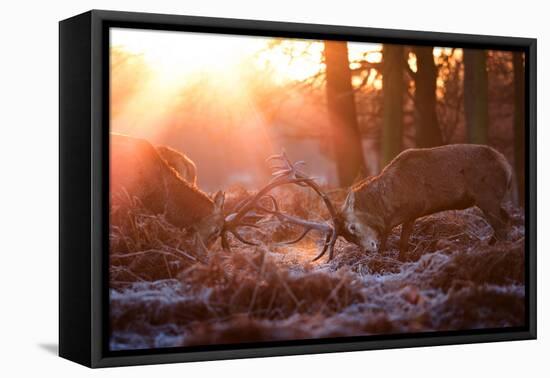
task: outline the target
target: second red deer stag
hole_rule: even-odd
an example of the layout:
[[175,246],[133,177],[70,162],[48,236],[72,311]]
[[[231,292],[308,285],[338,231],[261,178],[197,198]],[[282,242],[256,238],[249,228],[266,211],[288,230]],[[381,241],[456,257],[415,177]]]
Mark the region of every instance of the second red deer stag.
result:
[[504,238],[510,218],[503,206],[511,185],[512,175],[512,168],[503,155],[489,146],[459,144],[426,149],[410,149],[397,156],[378,176],[364,180],[351,188],[341,213],[339,229],[343,237],[369,251],[384,249],[388,235],[395,226],[402,225],[400,244],[400,258],[404,258],[407,250],[410,236],[416,219],[427,215],[446,210],[458,210],[477,205],[483,212],[498,238]]
[[320,259],[328,250],[330,260],[333,256],[335,243],[339,236],[359,246],[367,252],[375,252],[385,249],[386,239],[394,227],[402,225],[400,244],[400,259],[404,259],[409,245],[409,240],[416,218],[447,210],[458,210],[476,206],[481,209],[493,229],[496,238],[504,238],[507,230],[510,218],[503,206],[510,189],[512,177],[512,168],[503,155],[489,146],[457,144],[425,149],[412,149],[402,152],[377,176],[366,179],[350,188],[345,202],[341,210],[337,212],[324,193],[291,162],[284,154],[274,157],[283,165],[278,168],[281,175],[305,180],[316,192],[322,196],[329,209],[332,224],[307,221],[283,214],[276,209],[272,212],[282,221],[298,225],[304,227],[304,232],[295,242],[301,240],[310,230],[317,230],[325,233],[326,239],[321,252],[314,260]]

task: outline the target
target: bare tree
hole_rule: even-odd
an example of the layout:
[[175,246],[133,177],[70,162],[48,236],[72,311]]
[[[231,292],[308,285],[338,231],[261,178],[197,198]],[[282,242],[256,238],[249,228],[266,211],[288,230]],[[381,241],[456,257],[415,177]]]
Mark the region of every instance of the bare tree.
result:
[[470,143],[487,144],[488,140],[488,123],[489,119],[488,110],[488,83],[487,60],[487,54],[486,50],[464,49],[464,104],[465,116],[468,140]]
[[331,128],[331,133],[340,186],[350,186],[359,173],[364,170],[364,163],[360,133],[358,127],[356,105],[351,80],[351,74],[349,63],[347,43],[338,41],[324,41],[324,54],[326,66],[326,89],[327,103]]
[[464,121],[464,106],[463,83],[462,77],[463,71],[463,66],[462,57],[458,58],[458,54],[462,55],[462,50],[457,54],[458,49],[454,48],[450,49],[443,49],[436,60],[436,64],[438,71],[438,81],[441,81],[442,85],[436,87],[437,101],[437,117],[444,145],[455,142],[458,133],[462,128]]
[[404,73],[405,65],[404,48],[400,45],[395,45],[387,44],[383,46],[383,64],[382,68],[383,88],[383,117],[381,141],[381,164],[384,166],[392,160],[403,148],[403,97],[405,92]]
[[416,146],[422,148],[438,146],[442,144],[443,140],[437,116],[436,107],[437,102],[436,97],[436,86],[438,74],[438,70],[434,61],[433,48],[425,46],[415,46],[413,49],[416,59],[417,70],[411,74],[415,82],[415,97],[414,95],[416,122]]

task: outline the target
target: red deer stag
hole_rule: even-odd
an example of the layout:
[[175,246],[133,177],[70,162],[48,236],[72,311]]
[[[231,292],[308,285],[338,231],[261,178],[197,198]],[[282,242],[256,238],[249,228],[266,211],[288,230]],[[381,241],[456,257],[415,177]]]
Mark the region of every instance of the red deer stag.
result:
[[459,210],[474,206],[480,207],[492,228],[497,239],[505,238],[510,218],[503,205],[511,186],[512,168],[503,155],[489,146],[458,144],[426,149],[412,149],[402,152],[377,176],[365,180],[351,188],[341,213],[341,234],[349,241],[357,244],[367,251],[383,250],[389,233],[395,226],[402,225],[400,244],[400,258],[404,259],[409,245],[408,243],[416,218],[447,210]]
[[126,191],[130,196],[138,198],[146,208],[157,214],[163,213],[168,221],[178,227],[191,228],[199,235],[202,242],[207,243],[218,236],[224,224],[223,204],[225,195],[221,192],[216,193],[213,199],[187,182],[163,159],[155,148],[148,142],[142,139],[116,134],[111,134],[110,143],[110,180],[112,205],[116,205],[122,191]]
[[260,228],[255,222],[264,216],[265,202],[275,200],[268,193],[273,189],[284,184],[302,184],[307,180],[299,178],[278,177],[256,193],[239,204],[231,214],[225,215],[223,209],[225,194],[219,190],[212,198],[182,178],[180,174],[163,159],[158,150],[145,140],[113,133],[110,136],[110,172],[111,206],[120,206],[126,195],[137,198],[147,209],[156,214],[164,214],[167,221],[176,226],[192,232],[198,239],[198,247],[204,252],[205,245],[209,245],[221,236],[223,249],[230,250],[228,235],[232,235],[240,242],[251,245],[257,245],[257,243],[245,240],[237,230],[243,227]]
[[271,212],[282,221],[296,224],[304,227],[304,233],[296,240],[288,243],[299,242],[311,229],[326,232],[326,241],[316,260],[329,251],[329,260],[332,259],[337,238],[341,236],[368,252],[384,250],[388,235],[395,226],[402,225],[400,244],[400,259],[405,259],[408,247],[408,243],[416,218],[447,210],[461,210],[476,205],[482,210],[498,239],[505,237],[510,218],[503,205],[511,186],[512,174],[511,167],[502,154],[488,146],[457,144],[425,149],[412,149],[404,151],[385,167],[379,175],[364,180],[351,188],[342,208],[337,214],[328,199],[314,182],[303,174],[284,154],[273,158],[283,163],[276,174],[302,180],[322,196],[329,209],[333,224],[306,221],[280,213],[275,203]]
[[[138,198],[145,207],[156,214],[164,214],[167,220],[175,226],[189,230],[199,238],[201,248],[213,242],[221,235],[227,240],[226,233],[231,233],[240,241],[250,244],[254,244],[243,239],[236,230],[240,227],[257,227],[247,221],[247,215],[241,211],[226,217],[223,211],[224,193],[219,190],[212,198],[182,178],[160,155],[157,149],[145,140],[112,133],[110,137],[110,172],[111,204],[117,206],[124,197],[120,193],[126,193],[130,196]],[[247,206],[244,211],[250,211]]]

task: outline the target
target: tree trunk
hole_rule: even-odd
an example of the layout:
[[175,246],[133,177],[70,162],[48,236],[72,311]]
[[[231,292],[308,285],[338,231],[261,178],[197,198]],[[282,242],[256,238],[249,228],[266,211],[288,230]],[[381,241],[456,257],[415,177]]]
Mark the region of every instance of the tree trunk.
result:
[[525,75],[523,57],[523,52],[513,52],[513,59],[514,85],[514,150],[515,154],[514,158],[518,193],[518,202],[520,206],[525,206]]
[[338,41],[324,41],[326,70],[326,89],[328,109],[335,156],[340,186],[350,186],[358,174],[364,170],[364,162],[361,139],[358,127],[354,94],[351,82],[351,72],[349,66],[347,43]]
[[416,57],[417,70],[413,77],[415,80],[415,94],[416,124],[416,143],[417,147],[424,148],[438,146],[444,143],[438,121],[436,110],[436,84],[438,73],[437,68],[435,65],[432,47],[418,46],[412,49]]
[[464,106],[468,143],[484,144],[488,144],[488,123],[489,119],[488,112],[488,79],[486,57],[486,51],[482,50],[464,49]]
[[381,137],[381,161],[382,167],[388,164],[402,150],[403,128],[403,98],[405,89],[404,80],[405,59],[403,45],[383,45],[383,64],[382,69],[383,91],[383,121]]

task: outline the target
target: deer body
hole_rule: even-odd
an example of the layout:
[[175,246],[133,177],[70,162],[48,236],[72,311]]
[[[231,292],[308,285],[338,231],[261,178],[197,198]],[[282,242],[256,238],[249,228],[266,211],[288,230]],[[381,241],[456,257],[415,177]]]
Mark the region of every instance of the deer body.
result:
[[456,210],[463,209],[476,205],[481,209],[494,230],[497,237],[503,236],[508,222],[508,215],[502,206],[510,187],[513,170],[503,155],[488,146],[458,144],[426,149],[412,149],[404,151],[393,160],[378,176],[364,180],[351,188],[340,215],[339,226],[341,234],[349,241],[359,245],[367,251],[374,251],[385,248],[385,242],[389,232],[396,226],[403,224],[400,245],[400,257],[403,258],[408,246],[408,242],[415,220],[420,217],[446,210]]
[[198,233],[204,244],[220,235],[224,223],[223,206],[224,197],[222,192],[218,192],[213,199],[182,178],[176,170],[167,163],[150,143],[142,139],[116,134],[111,134],[110,175],[111,197],[112,204],[116,205],[118,200],[118,194],[125,190],[130,196],[139,198],[143,205],[151,211],[158,214],[163,213],[168,221],[178,227],[187,229],[191,228]]

